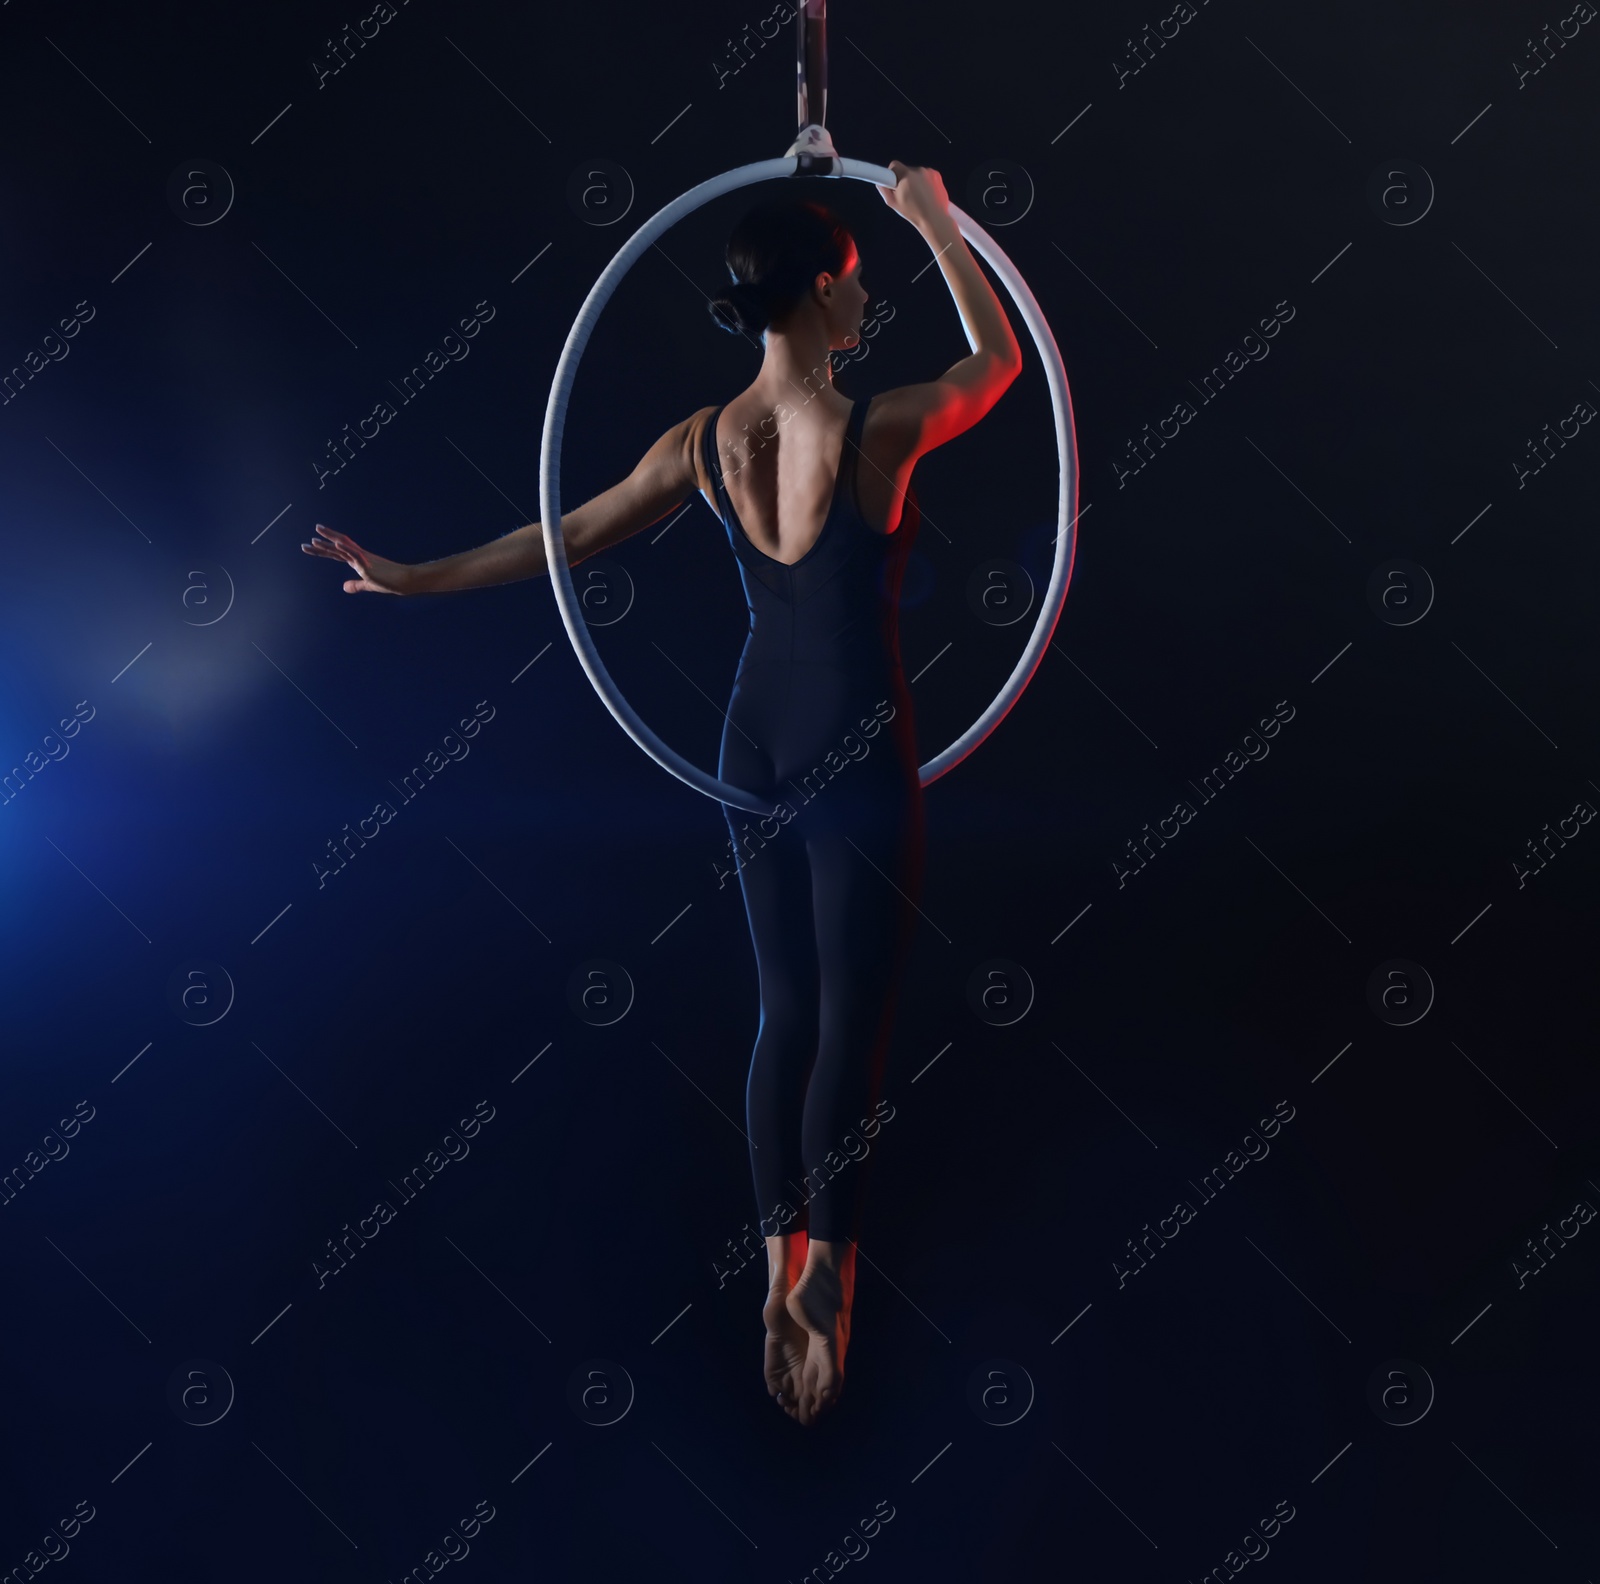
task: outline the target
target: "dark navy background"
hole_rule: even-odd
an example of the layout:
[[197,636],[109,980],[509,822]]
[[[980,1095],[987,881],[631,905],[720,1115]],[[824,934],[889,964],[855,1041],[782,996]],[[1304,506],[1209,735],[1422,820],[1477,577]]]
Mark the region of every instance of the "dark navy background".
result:
[[[323,85],[331,34],[371,10],[8,5],[0,11],[0,366],[43,365],[0,410],[0,762],[44,766],[0,807],[4,1004],[0,1171],[59,1153],[0,1208],[6,1387],[0,1566],[67,1569],[80,1579],[428,1578],[464,1525],[471,1578],[827,1578],[1229,1578],[1266,1530],[1274,1578],[1586,1579],[1598,1569],[1593,1436],[1600,1229],[1557,1232],[1577,1200],[1600,1206],[1594,1037],[1596,831],[1586,825],[1520,885],[1528,840],[1600,792],[1593,623],[1600,426],[1586,426],[1519,488],[1529,440],[1600,393],[1594,301],[1595,24],[1517,84],[1553,11],[1522,4],[1281,7],[1211,0],[1155,45],[1161,11],[834,7],[830,125],[846,155],[932,165],[1021,267],[1054,327],[1073,383],[1084,511],[1066,614],[1026,695],[981,751],[930,789],[928,892],[886,1087],[843,1404],[810,1434],[774,1410],[761,1383],[760,1264],[715,1274],[755,1213],[739,1119],[758,1000],[720,809],[658,769],[620,733],[578,667],[545,581],[424,600],[344,596],[342,568],[299,552],[318,520],[395,559],[443,556],[536,518],[539,438],[553,366],[583,294],[632,226],[700,179],[785,150],[794,126],[790,28],[729,72],[730,38],[772,8],[403,6]],[[1048,395],[1031,364],[991,418],[917,470],[924,515],[902,626],[925,760],[958,736],[1005,680],[1028,626],[987,627],[967,598],[973,569],[998,558],[1047,575],[1056,488]],[[584,358],[566,434],[568,501],[605,488],[670,424],[741,389],[758,357],[705,314],[740,193],[683,222],[629,275]],[[711,768],[745,617],[722,528],[701,502],[581,570],[606,665],[661,735]],[[855,227],[885,324],[838,381],[852,397],[939,373],[965,344],[926,245],[865,186],[812,183]],[[1425,969],[1435,1000],[1409,1027],[1374,1015],[1368,977],[1396,958]],[[1025,970],[1034,999],[1008,1027],[975,1016],[968,982],[995,958]],[[634,1001],[607,1027],[574,1013],[573,972],[599,958],[626,969]],[[1395,560],[1423,569],[1434,596],[1422,620],[1392,626],[1367,588]],[[1213,803],[1190,789],[1277,706],[1293,716]],[[1293,1117],[1212,1202],[1194,1186],[1281,1104]],[[1210,403],[1194,387],[1283,302],[1294,314]],[[1141,472],[1118,483],[1131,439],[1190,399],[1196,413]],[[1127,843],[1184,798],[1195,816],[1122,885]],[[328,442],[389,398],[396,415],[319,488]],[[480,328],[406,406],[391,388],[477,311]],[[328,843],[388,799],[395,816],[321,886]],[[383,1199],[397,1213],[321,1284],[315,1263]],[[612,1425],[573,1409],[568,1385],[597,1359],[608,1372]],[[170,986],[197,962],[218,1008],[206,1027],[177,1015]],[[393,1186],[450,1136],[470,1146],[410,1202]],[[226,172],[233,203],[179,198],[197,161]],[[430,752],[463,753],[404,805],[394,785]],[[1369,1407],[1399,1359],[1415,1424]],[[1182,1200],[1196,1213],[1163,1247],[1155,1227]],[[1119,83],[1147,23],[1154,59]]]

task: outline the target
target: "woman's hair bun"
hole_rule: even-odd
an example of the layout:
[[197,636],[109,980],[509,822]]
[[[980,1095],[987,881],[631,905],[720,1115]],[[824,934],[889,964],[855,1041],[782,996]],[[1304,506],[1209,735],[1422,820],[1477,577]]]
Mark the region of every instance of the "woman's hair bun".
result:
[[711,300],[709,309],[713,317],[722,328],[736,334],[760,334],[766,329],[769,321],[760,301],[760,294],[747,283],[735,282],[720,296]]

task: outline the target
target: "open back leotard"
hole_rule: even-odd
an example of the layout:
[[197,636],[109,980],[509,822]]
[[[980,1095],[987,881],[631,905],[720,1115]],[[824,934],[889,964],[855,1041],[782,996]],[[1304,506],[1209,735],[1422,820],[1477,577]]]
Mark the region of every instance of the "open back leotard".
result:
[[705,460],[749,606],[750,624],[726,717],[718,773],[721,780],[771,800],[776,814],[765,818],[723,804],[759,969],[760,1023],[747,1082],[747,1122],[761,1234],[806,1230],[813,1239],[855,1238],[867,1176],[865,1159],[886,1111],[878,1100],[896,998],[921,896],[924,820],[911,700],[898,649],[898,594],[920,515],[908,490],[900,526],[888,535],[872,528],[861,514],[855,487],[867,402],[857,401],[850,412],[830,509],[815,545],[790,566],[758,550],[739,523],[720,471],[716,436],[720,407],[705,428]]

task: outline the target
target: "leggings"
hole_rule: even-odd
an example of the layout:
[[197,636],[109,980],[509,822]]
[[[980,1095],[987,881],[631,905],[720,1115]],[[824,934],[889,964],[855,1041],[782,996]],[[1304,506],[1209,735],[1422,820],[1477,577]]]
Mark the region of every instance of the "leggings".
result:
[[[812,728],[792,738],[799,754],[768,751],[783,740],[771,732],[760,750],[735,736],[740,718],[756,723],[736,695],[720,768],[725,780],[751,788],[772,786],[794,814],[763,839],[754,816],[724,805],[759,973],[760,1022],[749,1071],[745,1110],[762,1236],[805,1230],[812,1239],[853,1241],[858,1235],[872,1138],[893,1111],[879,1099],[898,994],[916,922],[922,882],[925,828],[907,691],[897,676],[879,715],[902,708],[880,731],[868,707],[873,738],[843,722],[850,743],[831,760],[844,766],[831,776],[810,757],[826,734]],[[746,706],[765,692],[751,675],[742,689]]]

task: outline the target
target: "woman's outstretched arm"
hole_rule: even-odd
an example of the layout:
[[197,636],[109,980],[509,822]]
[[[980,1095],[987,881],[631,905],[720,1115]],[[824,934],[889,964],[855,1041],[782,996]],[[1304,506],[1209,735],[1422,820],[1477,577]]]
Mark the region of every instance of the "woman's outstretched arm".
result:
[[[709,490],[709,481],[703,479],[699,449],[704,424],[715,409],[704,408],[668,431],[649,449],[627,478],[562,516],[562,535],[570,567],[651,525],[676,508],[693,489]],[[357,575],[342,585],[347,593],[435,594],[502,584],[542,575],[548,571],[541,524],[533,522],[485,544],[432,561],[410,564],[389,560],[366,551],[346,535],[317,524],[315,541],[300,546],[304,552],[342,561]]]
[[877,399],[886,412],[895,414],[915,457],[942,444],[975,425],[992,408],[1021,371],[1022,354],[1007,313],[950,215],[943,180],[937,171],[889,162],[899,179],[896,188],[878,188],[886,204],[915,226],[933,250],[961,317],[971,351],[935,381],[896,388]]

